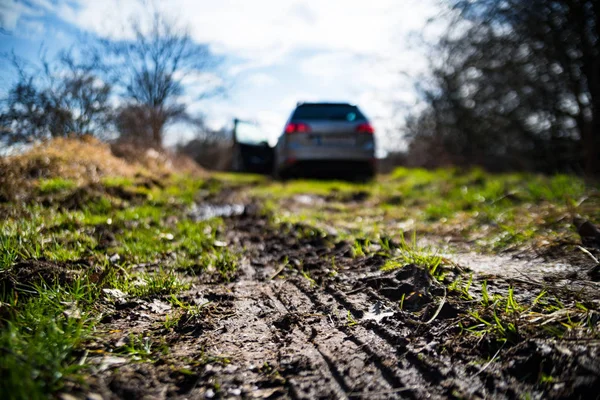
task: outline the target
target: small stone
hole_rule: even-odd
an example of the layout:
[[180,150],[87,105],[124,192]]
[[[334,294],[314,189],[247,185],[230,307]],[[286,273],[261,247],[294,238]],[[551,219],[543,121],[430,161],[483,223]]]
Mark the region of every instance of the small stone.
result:
[[211,399],[215,397],[215,393],[214,390],[209,388],[206,392],[205,394],[205,398]]
[[172,241],[174,239],[174,235],[171,233],[160,233],[159,238],[168,241]]
[[106,289],[102,289],[102,290],[106,295],[115,299],[123,299],[127,297],[127,294],[118,289],[112,289],[104,288]]

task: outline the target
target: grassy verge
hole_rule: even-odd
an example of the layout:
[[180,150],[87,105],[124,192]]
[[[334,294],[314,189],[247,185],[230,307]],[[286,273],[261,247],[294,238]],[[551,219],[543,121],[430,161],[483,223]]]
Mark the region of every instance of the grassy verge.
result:
[[347,182],[301,180],[282,183],[276,182],[255,187],[250,193],[274,210],[281,220],[310,223],[352,237],[370,237],[393,236],[397,239],[406,232],[417,232],[419,239],[428,237],[464,243],[472,250],[493,253],[524,249],[545,250],[557,244],[577,243],[579,239],[572,218],[579,217],[600,224],[600,187],[586,184],[581,178],[566,175],[546,176],[522,173],[492,175],[476,169],[467,171],[447,169],[433,171],[399,168],[389,175],[383,176],[371,184],[355,184]]
[[216,280],[229,280],[235,277],[238,257],[218,240],[223,225],[219,218],[192,223],[188,215],[191,205],[203,196],[210,196],[222,189],[218,182],[174,175],[159,181],[150,181],[146,178],[105,178],[91,185],[63,178],[40,179],[34,183],[27,201],[7,204],[3,210],[7,217],[0,222],[0,371],[0,393],[10,393],[15,398],[43,398],[66,389],[70,385],[81,384],[87,368],[85,346],[96,334],[97,323],[113,300],[109,294],[120,293],[131,299],[168,298],[190,287],[186,276],[201,274]]

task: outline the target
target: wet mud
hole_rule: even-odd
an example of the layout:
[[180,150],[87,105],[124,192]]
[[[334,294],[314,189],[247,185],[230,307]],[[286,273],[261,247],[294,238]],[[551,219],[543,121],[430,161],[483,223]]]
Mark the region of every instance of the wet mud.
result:
[[[226,283],[198,281],[179,298],[200,308],[197,312],[186,311],[174,326],[166,327],[162,321],[175,310],[166,298],[113,301],[99,329],[105,329],[106,335],[101,341],[89,345],[94,372],[85,392],[108,398],[157,398],[358,399],[527,398],[536,399],[597,398],[600,391],[600,343],[596,340],[557,339],[542,333],[529,332],[512,341],[502,343],[489,336],[480,337],[465,333],[473,300],[467,300],[450,291],[420,266],[408,265],[394,271],[380,271],[387,258],[376,253],[354,258],[350,244],[302,224],[274,225],[251,205],[242,210],[226,213],[226,242],[243,255],[236,280]],[[135,362],[114,350],[126,348],[136,341],[151,342],[152,354]],[[489,280],[490,291],[505,292],[510,283],[500,277]],[[525,298],[537,288],[532,283],[511,283]],[[473,287],[481,281],[476,270]]]

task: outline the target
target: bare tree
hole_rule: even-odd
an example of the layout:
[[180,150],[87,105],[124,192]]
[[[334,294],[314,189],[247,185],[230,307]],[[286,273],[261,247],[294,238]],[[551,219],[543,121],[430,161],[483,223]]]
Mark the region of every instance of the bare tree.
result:
[[88,134],[99,135],[106,130],[107,123],[110,119],[111,109],[109,102],[111,87],[96,76],[89,67],[77,64],[72,52],[64,52],[56,59],[49,61],[42,56],[42,68],[35,68],[13,54],[7,57],[17,72],[17,80],[9,90],[0,113],[0,124],[3,128],[0,134],[0,141],[11,143],[75,134]]
[[[153,146],[161,147],[163,142],[164,128],[170,123],[176,122],[187,117],[186,103],[181,97],[186,93],[185,78],[198,78],[214,72],[219,60],[209,51],[208,45],[196,44],[186,29],[182,29],[159,13],[153,12],[150,28],[144,29],[139,21],[132,24],[135,39],[123,41],[103,41],[102,49],[108,62],[104,66],[106,72],[120,89],[127,103],[120,109],[119,126],[124,136],[130,138],[136,136],[150,139]],[[212,85],[208,84],[199,90],[198,99],[218,93],[222,88],[221,84]]]
[[9,90],[7,98],[3,100],[3,109],[0,115],[0,124],[3,128],[0,132],[0,142],[9,143],[23,142],[39,138],[45,137],[49,135],[49,123],[48,116],[46,112],[50,105],[45,93],[37,87],[34,76],[26,71],[25,67],[21,61],[17,57],[13,56],[11,60],[18,73],[18,80]]
[[113,119],[113,110],[110,102],[111,86],[100,78],[96,72],[99,60],[87,58],[84,63],[78,63],[72,51],[60,52],[60,64],[63,70],[58,86],[54,91],[57,102],[61,109],[69,110],[71,116],[64,131],[101,136],[109,129],[109,125]]

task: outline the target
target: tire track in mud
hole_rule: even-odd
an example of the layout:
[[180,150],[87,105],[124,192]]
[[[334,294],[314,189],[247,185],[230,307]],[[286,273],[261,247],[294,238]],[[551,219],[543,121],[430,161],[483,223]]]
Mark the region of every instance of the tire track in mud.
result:
[[310,326],[304,324],[305,320],[301,319],[296,322],[299,330],[303,331],[305,336],[308,336],[308,341],[321,355],[328,365],[330,372],[351,398],[388,398],[387,393],[392,393],[398,389],[399,382],[389,378],[389,373],[364,343],[353,340],[352,336],[340,329],[328,316],[337,309],[335,303],[328,307],[316,303],[293,281],[274,282],[277,297],[293,315],[310,315],[316,312],[320,314],[312,320]]
[[[213,367],[208,369],[218,377],[220,389],[227,393],[239,393],[251,397],[257,396],[256,388],[279,385],[268,380],[256,365],[262,362],[283,378],[274,394],[297,399],[329,398],[352,399],[368,398],[373,399],[397,398],[410,391],[393,372],[394,358],[386,357],[344,327],[343,322],[346,318],[347,308],[329,296],[331,310],[316,300],[316,294],[306,290],[297,281],[302,278],[269,279],[277,268],[275,254],[268,254],[271,259],[264,263],[265,251],[299,241],[278,233],[273,240],[263,242],[248,234],[248,228],[252,231],[257,227],[264,228],[263,220],[239,227],[239,219],[233,219],[231,230],[242,239],[237,241],[239,246],[245,249],[245,260],[240,269],[241,274],[238,281],[222,286],[224,292],[228,292],[232,301],[232,316],[223,321],[217,335],[206,339],[204,345],[207,352],[227,356],[231,363],[225,368]],[[298,256],[302,258],[304,250],[318,258],[317,251],[308,246],[297,243],[293,247],[298,249]],[[394,355],[394,347],[374,335],[371,339],[379,340],[385,351]],[[243,378],[239,375],[244,375],[245,384],[240,388],[239,383]],[[254,380],[255,386],[247,385]],[[332,312],[337,313],[334,320]]]
[[[310,268],[323,269],[327,263],[328,255],[339,257],[343,252],[337,245],[327,251],[314,251],[315,239],[304,245],[301,240],[283,232],[271,232],[265,241],[259,241],[251,234],[259,227],[264,230],[266,226],[262,220],[249,224],[242,217],[230,221],[239,246],[246,250],[246,259],[241,280],[232,284],[232,288],[251,285],[255,292],[254,297],[261,299],[276,311],[264,319],[268,320],[265,324],[272,324],[272,340],[281,346],[277,351],[278,370],[286,380],[287,396],[300,399],[317,398],[367,398],[371,399],[404,398],[440,398],[442,373],[431,364],[426,365],[408,349],[404,335],[392,331],[373,321],[359,322],[368,310],[363,306],[383,299],[375,293],[366,296],[358,291],[354,297],[359,298],[360,307],[339,289],[329,285],[322,287],[309,284],[309,280],[298,277],[271,280],[280,254],[272,254],[288,247],[294,250],[294,258],[303,260]],[[377,266],[373,267],[357,265],[342,272],[346,275],[364,276],[379,270]],[[245,343],[239,343],[240,349],[245,347]],[[348,314],[355,323],[350,323]],[[269,344],[265,342],[265,349],[269,348]],[[247,329],[253,329],[251,324]],[[235,353],[245,353],[241,350]]]
[[[370,279],[390,279],[390,273],[380,272],[381,261],[376,258],[353,259],[341,242],[331,242],[304,236],[304,226],[291,227],[300,231],[300,236],[294,230],[273,228],[262,216],[242,216],[228,221],[230,234],[236,238],[236,245],[245,250],[246,266],[239,285],[246,279],[253,279],[257,293],[270,299],[269,303],[279,311],[268,323],[274,326],[272,339],[282,345],[278,350],[278,370],[285,379],[286,397],[300,398],[392,398],[431,399],[464,396],[471,398],[481,398],[491,395],[497,398],[511,398],[521,391],[499,385],[504,376],[469,365],[474,360],[456,359],[451,355],[444,355],[444,338],[435,337],[434,328],[439,332],[456,323],[452,319],[428,325],[419,321],[415,314],[396,310],[385,322],[376,322],[365,318],[371,306],[376,303],[390,306],[394,304],[382,288],[367,286]],[[338,277],[332,277],[330,267],[333,258],[341,263]],[[283,270],[279,267],[287,258],[301,262],[290,263]],[[520,387],[519,383],[512,382],[509,386]],[[434,302],[426,306],[438,307]]]
[[[177,354],[203,353],[202,362],[193,370],[194,377],[174,386],[179,398],[392,399],[491,398],[506,399],[532,393],[533,384],[519,381],[505,366],[487,368],[490,355],[483,350],[464,347],[456,330],[460,312],[453,303],[439,314],[435,314],[441,297],[439,284],[423,278],[423,269],[409,264],[399,271],[383,272],[379,269],[385,260],[377,256],[353,258],[349,244],[333,238],[312,235],[309,226],[273,226],[268,218],[255,212],[225,219],[225,239],[242,257],[235,281],[227,283],[211,281],[198,282],[189,296],[211,300],[217,312],[192,321],[192,333],[181,332],[172,349]],[[398,300],[406,290],[423,293],[423,297],[398,308]],[[474,346],[473,340],[465,345]]]
[[[402,397],[417,398],[437,398],[432,393],[436,392],[433,387],[441,381],[441,374],[435,370],[425,373],[415,366],[407,356],[412,352],[406,347],[406,341],[390,332],[383,326],[373,321],[369,323],[362,323],[351,326],[342,326],[338,328],[347,335],[348,339],[364,352],[381,372],[381,377],[386,380],[391,387],[389,393],[402,393]],[[352,314],[354,319],[359,320],[365,315],[366,311],[358,308],[349,300],[343,297],[340,291],[332,289],[329,285],[324,292],[314,290],[299,282],[293,281],[294,285],[312,302],[313,306],[319,309],[329,308],[335,308],[335,306],[328,306],[327,303],[335,303],[338,308],[343,308]]]
[[[280,288],[274,288],[270,285],[264,287],[264,291],[271,301],[282,309],[282,316],[273,323],[279,332],[275,335],[283,337],[283,346],[279,351],[279,357],[280,367],[289,367],[284,374],[289,376],[287,381],[291,396],[297,399],[308,398],[332,398],[347,399],[350,390],[329,356],[321,350],[315,340],[315,331],[306,332],[298,326],[301,318],[299,312],[289,308],[290,304],[282,299]],[[303,366],[303,372],[295,371],[299,366]],[[319,318],[314,314],[312,318]]]
[[[458,325],[465,317],[466,307],[449,293],[446,307],[438,306],[447,294],[425,269],[409,263],[399,270],[384,272],[380,267],[387,261],[381,254],[353,257],[351,245],[335,237],[321,235],[309,226],[286,224],[275,225],[258,211],[224,218],[224,239],[241,257],[234,282],[224,282],[210,273],[189,278],[194,286],[179,296],[187,304],[200,306],[195,312],[170,310],[182,317],[174,328],[161,327],[168,311],[145,312],[146,303],[131,305],[139,318],[131,320],[129,311],[111,315],[111,327],[120,329],[108,340],[126,339],[126,334],[147,335],[168,346],[168,353],[151,363],[131,363],[101,373],[98,391],[107,399],[146,398],[370,399],[513,398],[560,398],[569,389],[552,396],[537,382],[539,371],[554,371],[551,366],[557,358],[547,354],[565,343],[524,342],[510,349],[514,358],[493,364],[496,348],[460,333]],[[576,355],[567,359],[575,380],[582,374],[591,382],[597,370],[594,351],[583,352],[572,346],[564,349],[590,358],[582,364]],[[168,298],[161,297],[157,301],[168,308]]]
[[[358,340],[369,340],[374,334],[387,343],[378,353],[384,357],[393,354],[396,365],[393,371],[410,390],[406,395],[416,398],[441,398],[452,397],[455,389],[459,393],[466,394],[470,397],[486,397],[485,391],[489,389],[489,394],[496,398],[514,398],[519,396],[511,387],[502,388],[499,392],[496,384],[502,377],[468,364],[460,364],[437,353],[433,356],[424,351],[428,346],[413,339],[427,332],[435,326],[421,322],[410,329],[401,325],[402,317],[397,310],[391,318],[393,325],[369,321],[365,321],[359,326],[352,329],[353,335]],[[334,285],[327,285],[323,290],[357,318],[361,318],[368,312],[359,304],[370,304],[387,299],[371,287],[348,295]],[[348,270],[349,280],[361,278],[358,276],[352,278],[356,271]],[[314,292],[316,301],[324,294]],[[436,338],[430,338],[424,342],[435,342]],[[520,387],[519,382],[512,382],[513,386]]]
[[[429,397],[436,387],[443,381],[445,376],[449,376],[447,372],[448,368],[438,361],[437,366],[423,354],[419,354],[411,349],[405,336],[400,335],[385,325],[370,321],[353,330],[356,340],[366,340],[374,334],[385,342],[385,346],[380,343],[379,357],[384,357],[384,355],[395,354],[397,363],[395,371],[407,387],[411,388],[421,397]],[[367,311],[356,307],[355,302],[338,289],[328,286],[324,290],[357,317],[362,317]],[[363,303],[370,303],[382,300],[382,296],[378,296],[369,289],[363,298],[358,300]],[[409,334],[404,331],[404,335]],[[446,373],[441,372],[445,369]]]
[[[348,399],[361,398],[385,399],[397,397],[399,383],[381,363],[378,356],[366,345],[335,326],[310,298],[291,281],[265,281],[261,282],[242,280],[229,286],[233,300],[232,314],[205,344],[207,352],[229,358],[230,364],[224,368],[211,367],[210,372],[218,376],[219,386],[227,393],[243,393],[251,397],[261,393],[272,393],[262,387],[274,386],[257,364],[272,366],[286,381],[280,384],[280,390],[271,392],[297,399],[332,398]],[[241,372],[255,385],[239,385]]]

